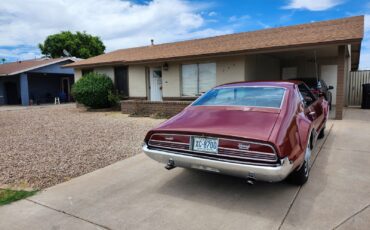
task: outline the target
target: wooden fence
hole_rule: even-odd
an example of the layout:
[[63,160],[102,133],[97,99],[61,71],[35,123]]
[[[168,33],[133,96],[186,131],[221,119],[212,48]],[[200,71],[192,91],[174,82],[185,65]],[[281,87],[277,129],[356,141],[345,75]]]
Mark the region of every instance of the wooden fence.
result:
[[356,71],[350,72],[347,84],[347,98],[348,106],[360,106],[362,101],[362,85],[366,83],[370,83],[370,70],[365,70],[367,71]]

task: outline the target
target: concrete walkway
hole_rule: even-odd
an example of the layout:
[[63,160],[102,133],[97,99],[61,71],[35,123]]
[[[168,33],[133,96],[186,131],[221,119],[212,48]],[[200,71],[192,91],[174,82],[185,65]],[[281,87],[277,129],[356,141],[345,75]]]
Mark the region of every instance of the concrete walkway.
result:
[[328,126],[327,138],[320,141],[314,152],[312,159],[313,164],[309,181],[302,188],[285,183],[259,183],[250,187],[242,179],[177,168],[170,171],[165,170],[163,166],[149,159],[143,153],[131,158],[50,188],[30,198],[0,208],[0,229],[7,229],[370,229],[370,111],[356,110],[345,110],[345,120],[330,122]]

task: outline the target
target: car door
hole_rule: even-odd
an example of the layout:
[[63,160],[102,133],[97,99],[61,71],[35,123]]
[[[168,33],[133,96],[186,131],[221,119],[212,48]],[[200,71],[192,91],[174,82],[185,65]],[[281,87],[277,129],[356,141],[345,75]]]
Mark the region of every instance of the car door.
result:
[[317,132],[319,130],[324,119],[324,115],[323,108],[321,103],[322,99],[317,97],[313,95],[309,88],[303,83],[298,85],[299,91],[301,94],[302,98],[305,108],[304,107],[304,112],[307,118],[313,122],[313,126]]

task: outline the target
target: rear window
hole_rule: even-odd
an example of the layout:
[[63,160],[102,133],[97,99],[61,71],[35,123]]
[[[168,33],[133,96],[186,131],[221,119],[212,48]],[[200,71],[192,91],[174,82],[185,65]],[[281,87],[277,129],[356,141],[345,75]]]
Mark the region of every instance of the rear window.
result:
[[193,103],[193,106],[242,106],[261,107],[280,108],[283,98],[285,92],[285,88],[271,87],[227,87],[223,88],[212,89],[201,97]]

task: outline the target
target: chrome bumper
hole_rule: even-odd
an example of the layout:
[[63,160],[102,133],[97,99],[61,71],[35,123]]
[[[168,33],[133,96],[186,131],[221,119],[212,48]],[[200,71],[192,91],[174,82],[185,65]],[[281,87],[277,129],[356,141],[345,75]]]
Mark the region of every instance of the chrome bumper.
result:
[[276,182],[284,180],[290,173],[293,169],[293,165],[288,158],[285,158],[280,161],[282,163],[278,166],[263,166],[246,164],[215,160],[211,159],[200,158],[191,156],[169,152],[161,150],[149,149],[147,145],[143,145],[143,150],[149,157],[161,163],[167,164],[169,161],[173,161],[175,166],[180,167],[187,168],[191,168],[223,174],[235,176],[245,178],[253,178],[261,181]]

